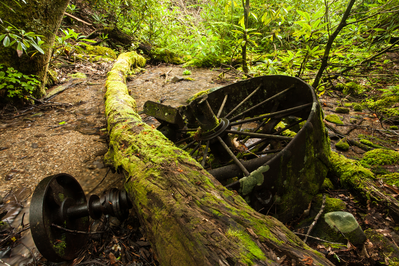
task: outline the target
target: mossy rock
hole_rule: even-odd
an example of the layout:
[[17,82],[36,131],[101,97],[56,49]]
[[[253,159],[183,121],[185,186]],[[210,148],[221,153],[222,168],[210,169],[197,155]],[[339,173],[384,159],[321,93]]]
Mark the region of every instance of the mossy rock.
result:
[[362,105],[358,104],[354,104],[353,107],[354,111],[359,112],[361,112],[363,109]]
[[343,140],[342,138],[339,142],[338,141],[335,145],[336,148],[343,151],[348,151],[350,147],[345,137]]
[[350,112],[349,108],[339,107],[338,106],[335,110],[336,113],[343,113],[348,114]]
[[339,116],[335,114],[330,114],[325,116],[325,120],[329,122],[341,125],[344,124]]
[[390,129],[393,130],[398,130],[398,126],[394,125],[396,126],[390,126]]
[[102,58],[107,58],[116,59],[117,57],[116,53],[110,48],[106,47],[98,46],[94,46],[87,44],[83,43],[79,43],[81,44],[77,47],[80,47],[84,50],[80,50],[89,55],[97,56],[101,56],[99,58],[104,57]]
[[384,149],[376,149],[366,152],[363,156],[363,157],[361,161],[362,164],[373,166],[393,165],[399,163],[399,153],[396,151]]
[[155,61],[163,62],[167,63],[176,64],[183,64],[184,62],[178,55],[171,51],[166,49],[153,49],[151,52],[152,59]]

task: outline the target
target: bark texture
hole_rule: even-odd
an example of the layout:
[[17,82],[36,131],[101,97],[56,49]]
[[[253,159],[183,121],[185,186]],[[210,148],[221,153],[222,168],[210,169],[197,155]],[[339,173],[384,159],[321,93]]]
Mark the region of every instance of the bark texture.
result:
[[108,77],[106,85],[106,114],[110,139],[110,146],[105,161],[124,172],[126,177],[125,187],[133,201],[134,207],[149,240],[158,256],[160,265],[280,265],[283,261],[299,265],[334,265],[321,254],[310,248],[275,218],[257,213],[237,194],[226,189],[183,150],[179,149],[156,129],[142,122],[136,111],[135,100],[129,96],[125,81],[126,75],[132,65],[144,66],[145,62],[143,58],[135,53],[121,54]]
[[[37,75],[42,83],[40,90],[34,95],[38,97],[45,94],[45,90],[44,85],[47,78],[47,70],[56,34],[61,22],[69,0],[32,0],[26,1],[26,5],[23,1],[9,0],[2,0],[0,11],[0,17],[3,22],[3,26],[7,27],[10,23],[17,28],[25,30],[27,32],[33,32],[45,36],[41,39],[45,42],[43,49],[45,54],[36,53],[33,57],[25,54],[18,58],[15,47],[10,48],[5,48],[1,45],[0,54],[0,64],[7,66],[13,67],[21,72],[25,74],[32,74]],[[0,26],[0,34],[5,30]],[[2,4],[6,4],[9,8]]]

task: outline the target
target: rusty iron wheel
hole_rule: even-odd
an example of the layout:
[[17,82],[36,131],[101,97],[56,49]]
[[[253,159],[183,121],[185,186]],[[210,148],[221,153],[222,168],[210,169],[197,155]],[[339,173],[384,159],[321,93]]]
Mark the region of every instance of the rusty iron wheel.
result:
[[[256,210],[264,209],[269,210],[271,205],[292,204],[292,209],[282,216],[290,218],[305,206],[318,190],[326,174],[328,144],[324,128],[321,122],[321,110],[313,88],[298,78],[275,75],[252,78],[212,90],[193,99],[188,105],[177,108],[167,107],[157,103],[147,102],[144,107],[144,112],[158,119],[162,123],[158,128],[179,147],[185,150],[226,187],[237,191],[248,200]],[[298,188],[299,193],[287,194],[287,189],[290,185]],[[297,204],[299,196],[305,204]]]

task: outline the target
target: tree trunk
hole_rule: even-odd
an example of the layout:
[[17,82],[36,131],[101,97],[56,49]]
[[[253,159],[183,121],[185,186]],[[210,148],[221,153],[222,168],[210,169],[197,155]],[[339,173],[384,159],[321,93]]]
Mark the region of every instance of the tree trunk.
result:
[[244,73],[248,73],[247,57],[247,53],[248,35],[248,24],[249,6],[249,0],[242,1],[242,2],[244,10],[244,27],[245,27],[244,31],[243,40],[244,44],[242,46],[242,66]]
[[[0,55],[0,64],[14,68],[25,74],[33,74],[38,76],[42,84],[40,90],[34,93],[37,97],[45,95],[45,85],[47,78],[47,74],[48,64],[51,57],[52,47],[54,43],[55,36],[62,20],[64,13],[70,0],[32,0],[26,1],[26,5],[23,1],[9,0],[1,0],[0,17],[3,22],[2,26],[7,27],[9,23],[19,29],[22,29],[26,32],[33,32],[43,36],[44,46],[42,47],[45,53],[44,55],[37,53],[31,58],[32,53],[18,57],[15,47],[4,48],[1,44]],[[0,32],[4,32],[1,28]],[[9,7],[8,9],[5,5]]]
[[280,222],[274,218],[260,214],[247,205],[241,196],[225,188],[184,151],[178,148],[159,131],[143,122],[136,111],[136,102],[129,96],[125,81],[126,75],[131,65],[144,66],[145,60],[134,52],[120,55],[108,77],[105,108],[110,138],[110,148],[104,159],[110,164],[124,172],[126,177],[125,187],[131,198],[136,212],[161,265],[277,265],[283,262],[298,265],[334,265],[321,254],[311,249]]

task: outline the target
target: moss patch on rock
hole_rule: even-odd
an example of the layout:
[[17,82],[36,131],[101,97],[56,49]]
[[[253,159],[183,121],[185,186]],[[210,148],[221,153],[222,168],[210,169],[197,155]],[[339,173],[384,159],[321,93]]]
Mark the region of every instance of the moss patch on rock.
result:
[[361,112],[363,110],[362,105],[358,104],[354,104],[353,107],[354,111],[359,112]]
[[153,60],[161,62],[176,64],[183,64],[184,62],[177,54],[167,49],[155,49],[151,51],[151,55]]
[[84,50],[86,54],[93,55],[114,59],[118,58],[117,57],[116,53],[111,48],[100,46],[94,46],[84,43],[80,43],[79,47],[80,47]]
[[361,161],[363,165],[368,165],[372,166],[381,165],[379,166],[388,165],[393,165],[398,163],[399,161],[399,153],[396,151],[384,149],[374,149],[376,150],[372,150],[365,153]]
[[337,113],[343,113],[348,114],[350,110],[348,109],[350,108],[338,107],[335,109],[336,114]]
[[335,114],[330,114],[325,116],[325,120],[329,122],[342,125],[343,124],[344,124],[339,116]]
[[338,141],[335,145],[336,148],[343,151],[348,151],[350,147],[346,139],[347,138],[345,138],[341,139],[339,142]]

